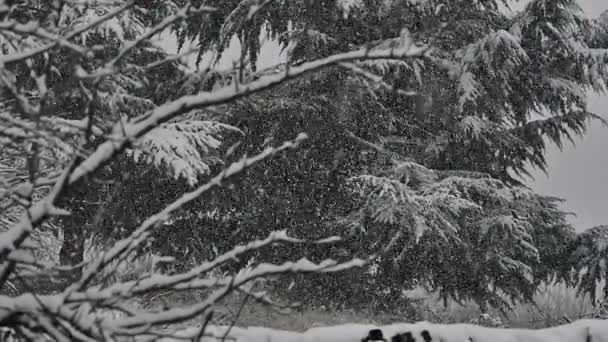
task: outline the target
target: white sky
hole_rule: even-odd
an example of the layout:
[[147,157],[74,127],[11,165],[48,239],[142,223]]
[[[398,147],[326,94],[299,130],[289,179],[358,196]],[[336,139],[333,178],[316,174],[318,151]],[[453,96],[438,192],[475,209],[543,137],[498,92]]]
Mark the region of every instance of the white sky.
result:
[[[593,18],[597,17],[604,11],[608,8],[608,0],[579,0],[577,1],[582,8],[589,16]],[[510,0],[513,4],[512,7],[514,10],[518,10],[523,9],[526,4],[530,2],[529,0]]]
[[[578,216],[569,218],[577,230],[583,230],[597,225],[608,224],[608,129],[598,122],[593,122],[586,136],[582,139],[577,139],[575,147],[568,143],[562,152],[555,146],[550,147],[547,155],[548,167],[548,176],[540,171],[533,173],[535,180],[528,184],[537,192],[560,197],[566,199],[562,209],[573,212]],[[604,94],[590,94],[588,110],[597,114],[608,120],[608,96]],[[595,18],[608,9],[608,0],[579,0],[578,2],[589,17]],[[524,6],[527,0],[515,5],[516,9]]]
[[[575,147],[570,144],[566,145],[563,151],[553,146],[549,150],[547,155],[548,167],[548,176],[539,171],[534,173],[535,180],[528,184],[537,192],[556,196],[566,199],[562,209],[576,213],[578,217],[571,217],[571,221],[578,230],[590,228],[597,225],[608,224],[608,154],[608,128],[597,122],[593,122],[584,139],[577,139]],[[589,100],[589,110],[608,120],[608,95],[591,94]]]
[[[550,147],[547,155],[548,167],[548,176],[539,171],[533,173],[535,180],[527,182],[534,190],[540,193],[557,196],[566,199],[563,209],[576,213],[578,217],[571,217],[571,221],[578,230],[583,230],[601,224],[608,224],[608,128],[603,127],[600,123],[594,122],[590,128],[588,133],[582,140],[578,139],[574,147],[568,143],[562,152],[555,146]],[[262,48],[258,63],[259,69],[275,65],[284,59],[278,55],[278,45],[274,42],[266,42]],[[608,10],[608,0],[578,0],[580,5],[590,18],[598,17],[603,11]],[[589,101],[589,110],[598,114],[608,120],[608,95],[591,94]],[[238,60],[239,45],[236,38],[220,63],[220,68],[227,68],[231,66],[233,60]],[[161,38],[162,44],[172,52],[176,51],[175,39]],[[521,10],[530,0],[515,1],[511,7],[515,10]]]

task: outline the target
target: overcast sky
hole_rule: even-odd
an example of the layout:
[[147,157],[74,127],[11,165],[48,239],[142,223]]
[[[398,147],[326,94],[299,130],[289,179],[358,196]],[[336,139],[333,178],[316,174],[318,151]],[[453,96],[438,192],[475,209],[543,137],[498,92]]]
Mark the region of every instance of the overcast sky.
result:
[[[597,122],[593,122],[586,136],[581,139],[577,139],[575,147],[569,144],[562,151],[552,146],[549,150],[547,157],[549,169],[548,176],[540,172],[534,172],[535,180],[529,184],[536,192],[554,195],[566,199],[562,209],[574,212],[578,215],[570,220],[578,230],[586,229],[597,225],[608,224],[608,128]],[[598,114],[608,120],[608,97],[604,95],[591,94],[589,100],[589,110]]]
[[[562,152],[552,145],[547,155],[548,165],[548,176],[539,171],[534,173],[535,180],[528,183],[536,192],[557,196],[566,199],[562,209],[576,213],[578,217],[571,217],[571,221],[577,230],[583,230],[597,225],[608,224],[608,129],[598,122],[593,122],[587,134],[584,138],[576,140],[576,145],[567,144]],[[590,94],[588,110],[597,114],[608,120],[608,96],[604,94]],[[595,18],[608,9],[608,0],[579,0],[580,5],[590,18]],[[529,1],[523,1],[514,5],[515,9],[520,9]]]
[[[608,9],[608,0],[579,0],[577,1],[583,9],[590,17],[594,18],[599,16],[604,10]],[[530,2],[529,0],[511,0],[513,9],[518,10],[522,9],[526,4]]]
[[[578,231],[602,224],[608,224],[608,129],[597,122],[593,122],[587,135],[582,139],[576,139],[576,147],[568,143],[562,152],[556,147],[551,145],[547,154],[548,166],[548,176],[539,171],[533,172],[534,179],[527,184],[540,193],[557,196],[566,199],[562,209],[576,213],[578,217],[571,217],[571,221]],[[281,62],[283,58],[277,55],[278,45],[273,42],[266,42],[263,46],[259,60],[259,67],[264,68]],[[594,18],[599,16],[603,11],[608,10],[608,0],[579,0],[579,3],[588,16]],[[589,110],[600,115],[608,120],[608,95],[590,94],[589,105]],[[231,66],[234,59],[238,59],[238,42],[236,38],[232,45],[226,52],[220,64],[219,68],[227,68]],[[163,39],[162,45],[175,53],[175,39]],[[521,10],[530,0],[516,1],[513,5],[514,10]]]

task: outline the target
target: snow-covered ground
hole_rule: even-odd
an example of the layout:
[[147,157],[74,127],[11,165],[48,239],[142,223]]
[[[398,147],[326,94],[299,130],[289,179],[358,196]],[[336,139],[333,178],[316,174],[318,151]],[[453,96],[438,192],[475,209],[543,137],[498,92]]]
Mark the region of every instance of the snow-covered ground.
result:
[[[209,326],[206,330],[206,335],[213,335],[205,338],[200,341],[216,341],[225,337],[226,341],[245,342],[267,342],[271,341],[290,342],[357,342],[361,341],[422,342],[438,341],[447,342],[546,342],[608,342],[608,320],[581,320],[573,323],[551,328],[536,330],[518,329],[489,328],[468,324],[433,324],[426,322],[422,322],[411,324],[405,323],[380,326],[361,324],[350,324],[328,327],[312,328],[302,333],[277,330],[259,327],[244,328],[234,327],[226,334],[228,327],[218,326]],[[190,328],[179,332],[179,338],[168,338],[161,340],[167,342],[196,337],[199,332],[200,328]],[[376,330],[373,334],[376,339],[368,338],[372,330]],[[377,339],[380,331],[383,339]]]

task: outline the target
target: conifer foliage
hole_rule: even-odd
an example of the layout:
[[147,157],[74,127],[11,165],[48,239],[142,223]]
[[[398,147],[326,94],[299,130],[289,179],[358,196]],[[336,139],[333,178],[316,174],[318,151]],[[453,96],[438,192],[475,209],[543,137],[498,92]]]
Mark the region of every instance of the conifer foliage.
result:
[[[606,257],[599,228],[575,238],[556,199],[538,195],[526,188],[520,176],[529,174],[530,167],[546,168],[545,143],[561,144],[585,132],[589,120],[600,118],[587,110],[586,91],[603,91],[608,80],[605,24],[587,19],[573,0],[533,0],[513,18],[500,11],[508,2],[496,0],[352,0],[233,0],[39,1],[0,1],[0,143],[1,228],[0,237],[0,286],[39,277],[65,278],[57,294],[15,297],[0,295],[0,326],[10,326],[25,338],[44,333],[57,340],[95,340],[161,336],[161,326],[211,314],[215,304],[235,290],[272,305],[272,300],[246,286],[253,279],[292,273],[297,278],[290,294],[318,289],[320,301],[398,303],[401,291],[418,283],[441,292],[445,298],[477,300],[482,306],[506,307],[511,300],[530,300],[538,280],[563,269],[548,264],[556,255],[591,270],[587,282],[595,280]],[[212,294],[197,304],[161,311],[140,307],[131,311],[124,304],[159,290],[205,290]],[[110,283],[104,274],[114,264],[144,253],[154,260],[149,273]],[[197,69],[162,48],[154,39],[167,31],[176,36],[181,48],[190,40],[198,48]],[[279,41],[288,61],[267,70],[258,70],[262,36]],[[63,244],[57,258],[44,261],[29,252],[45,249],[30,238],[50,229]],[[242,49],[231,70],[217,70],[217,62],[236,37]],[[84,259],[87,240],[100,245],[105,252],[89,261]],[[99,317],[100,307],[127,313],[122,319]]]
[[[47,169],[57,171],[76,152],[87,153],[112,132],[112,126],[118,121],[140,116],[167,100],[165,88],[171,84],[169,76],[178,78],[184,74],[184,64],[178,59],[168,59],[167,51],[142,36],[148,34],[154,23],[160,29],[169,24],[157,23],[163,17],[156,17],[144,7],[127,3],[118,7],[114,4],[88,4],[71,4],[60,2],[29,2],[9,7],[11,15],[7,24],[18,23],[23,26],[21,32],[6,31],[2,39],[6,77],[15,83],[10,86],[25,92],[50,121],[44,127],[47,136],[34,146],[47,156],[43,163]],[[224,136],[236,131],[231,127],[190,116],[189,120],[179,119],[161,125],[145,136],[135,141],[126,153],[134,159],[121,168],[109,167],[110,180],[120,179],[123,174],[146,163],[158,168],[168,175],[192,185],[197,183],[201,176],[208,175],[214,165],[222,165],[215,155]],[[90,228],[96,225],[92,211],[105,209],[108,205],[86,204],[108,201],[119,187],[95,183],[76,187],[68,205],[75,207],[71,217],[61,219],[63,242],[60,259],[62,264],[73,265],[82,263],[87,236],[97,235],[100,229]],[[45,77],[45,98],[41,98],[38,84],[31,82],[30,75],[31,65]],[[73,42],[70,49],[53,54],[53,39],[63,39],[64,34]],[[41,127],[28,115],[19,115],[18,127],[30,129],[29,134],[36,131],[33,127]],[[32,139],[25,138],[10,153],[25,155],[32,146]],[[31,22],[40,21],[47,33],[30,35],[26,22]],[[14,221],[22,211],[11,206],[13,210],[3,210],[2,214],[9,223]],[[23,51],[35,51],[28,63],[10,59]],[[6,130],[14,130],[15,116],[5,116]],[[118,202],[123,208],[146,205],[143,199],[134,203]],[[87,135],[85,145],[81,145],[83,129]],[[118,73],[110,72],[111,68],[125,70]],[[7,141],[15,142],[14,136],[8,136]],[[9,92],[4,88],[5,98],[10,98]],[[130,53],[121,53],[128,45]],[[6,109],[10,109],[15,103],[7,103]],[[47,139],[53,139],[53,144],[48,144]]]
[[[0,44],[4,53],[0,58],[2,165],[1,186],[3,225],[0,235],[0,291],[17,283],[22,296],[0,294],[0,327],[12,329],[19,339],[39,340],[42,335],[58,341],[112,340],[165,335],[160,329],[167,324],[186,321],[197,315],[209,314],[216,303],[234,291],[240,291],[266,302],[270,301],[244,285],[256,279],[286,273],[334,272],[363,265],[366,260],[356,259],[343,263],[327,260],[315,263],[303,258],[296,262],[252,265],[247,272],[238,272],[215,282],[214,274],[217,268],[248,253],[276,244],[298,244],[306,242],[278,231],[230,251],[223,251],[215,258],[166,273],[159,265],[172,261],[166,257],[153,260],[149,273],[130,275],[130,279],[106,283],[104,274],[112,265],[130,260],[133,254],[141,253],[153,234],[185,205],[256,163],[299,146],[306,138],[305,134],[297,134],[222,168],[217,154],[227,133],[243,134],[230,125],[205,118],[200,111],[229,103],[339,62],[366,58],[365,53],[344,54],[295,68],[289,75],[278,73],[259,78],[244,88],[225,86],[212,93],[204,92],[172,98],[167,89],[187,72],[180,60],[153,44],[152,38],[169,26],[189,16],[201,16],[215,9],[198,4],[156,9],[156,14],[140,2],[117,3],[102,1],[1,1]],[[109,182],[100,182],[100,178],[111,176],[111,181],[129,182],[128,174],[135,178],[145,176],[143,161],[162,171],[160,183],[172,177],[186,178],[189,188],[173,187],[173,199],[161,195],[165,202],[157,208],[148,208],[147,216],[123,215],[132,225],[98,256],[84,261],[84,241],[104,228],[100,225],[106,212],[93,210],[111,204],[124,196],[102,198]],[[146,307],[128,308],[138,297],[158,291],[174,290],[185,287],[194,290],[206,289],[212,291],[207,299],[188,308],[173,308],[162,312]],[[60,229],[57,238],[64,240],[58,261],[41,259],[29,252],[44,250],[48,245],[36,245],[31,238],[46,224]],[[396,53],[403,58],[420,58],[422,49],[392,51],[374,58],[388,58]],[[68,281],[48,294],[42,284],[63,277]],[[128,318],[102,317],[101,308],[127,313]],[[153,192],[139,194],[141,204],[147,195],[155,199],[155,179],[147,178]],[[327,245],[336,239],[324,239],[306,244]],[[120,169],[127,157],[132,161],[130,170]],[[117,227],[125,222],[110,222]],[[206,175],[211,172],[218,173],[212,178]]]
[[[564,214],[557,206],[561,199],[540,196],[525,189],[523,177],[528,176],[531,167],[546,170],[545,150],[549,142],[561,146],[584,133],[590,121],[603,122],[597,114],[588,112],[586,94],[590,91],[603,91],[607,80],[606,59],[608,51],[601,43],[606,31],[599,21],[588,19],[574,0],[532,1],[520,13],[510,17],[502,9],[509,4],[503,1],[311,1],[265,2],[246,15],[236,2],[221,2],[222,10],[209,15],[224,26],[218,31],[196,21],[174,29],[184,42],[189,39],[198,44],[200,54],[213,47],[221,53],[234,35],[239,38],[247,64],[239,64],[241,74],[255,73],[260,31],[280,41],[291,65],[332,53],[363,47],[372,52],[422,41],[430,42],[434,49],[421,60],[371,60],[341,65],[337,70],[296,82],[278,96],[261,97],[231,111],[234,125],[249,133],[252,147],[287,135],[291,124],[311,134],[310,152],[301,152],[298,159],[284,162],[272,161],[252,172],[248,197],[250,222],[235,222],[237,232],[261,232],[273,225],[286,225],[304,237],[319,231],[345,231],[355,242],[347,248],[354,255],[367,245],[370,252],[394,253],[383,260],[385,274],[372,276],[386,288],[411,285],[413,280],[425,282],[449,295],[501,306],[504,298],[529,299],[536,284],[558,268],[551,260],[559,254],[565,265],[568,256],[560,253],[574,236]],[[416,261],[436,260],[429,268]],[[276,191],[276,184],[285,185],[288,191]],[[396,268],[402,276],[391,280]],[[340,281],[334,285],[346,294]]]

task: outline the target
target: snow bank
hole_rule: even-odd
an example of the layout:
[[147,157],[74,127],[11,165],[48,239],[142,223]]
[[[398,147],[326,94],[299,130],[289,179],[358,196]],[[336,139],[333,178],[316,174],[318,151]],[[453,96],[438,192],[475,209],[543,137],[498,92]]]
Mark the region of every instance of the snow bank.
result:
[[[377,329],[372,335],[377,335],[380,330],[385,341],[398,342],[428,342],[432,341],[451,342],[543,342],[608,342],[608,320],[581,320],[572,323],[551,328],[535,330],[525,329],[512,329],[488,328],[470,324],[433,324],[426,322],[422,322],[411,324],[404,323],[381,326],[362,324],[350,324],[335,326],[314,328],[302,333],[277,330],[259,327],[240,328],[232,327],[226,337],[227,341],[242,342],[267,342],[271,341],[284,342],[345,342],[382,341],[382,339],[369,339],[370,331]],[[209,326],[206,330],[206,334],[215,336],[201,339],[201,341],[216,341],[223,336],[229,327],[223,326]],[[165,342],[176,341],[197,336],[199,331],[195,327],[178,332],[177,338],[161,340]]]

